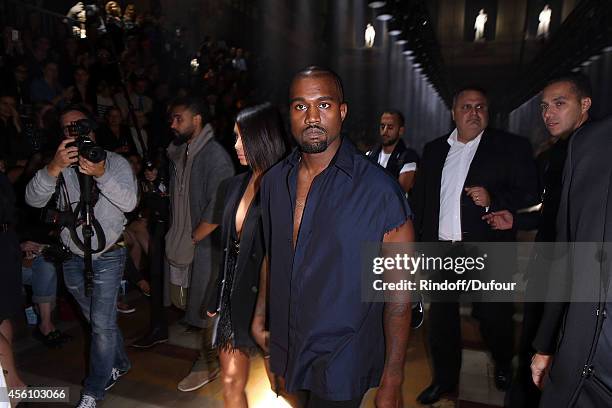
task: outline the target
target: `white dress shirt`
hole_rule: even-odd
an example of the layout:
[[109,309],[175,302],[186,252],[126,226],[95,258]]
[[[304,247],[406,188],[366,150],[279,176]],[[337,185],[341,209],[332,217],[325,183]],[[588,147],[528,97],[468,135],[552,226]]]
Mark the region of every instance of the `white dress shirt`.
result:
[[441,181],[440,198],[439,230],[438,233],[439,239],[445,241],[462,241],[461,216],[461,195],[466,193],[463,192],[465,182],[470,166],[478,147],[484,131],[480,133],[477,137],[467,143],[463,143],[457,140],[457,128],[451,134],[447,140],[450,146],[443,168]]

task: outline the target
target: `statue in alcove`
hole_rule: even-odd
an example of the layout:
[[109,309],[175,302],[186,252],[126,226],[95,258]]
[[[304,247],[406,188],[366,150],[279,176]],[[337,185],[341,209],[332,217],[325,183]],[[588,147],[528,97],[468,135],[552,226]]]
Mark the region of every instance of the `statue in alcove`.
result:
[[536,37],[539,38],[548,38],[549,34],[550,25],[552,10],[547,3],[539,14],[539,22]]
[[365,34],[365,44],[366,48],[372,48],[374,44],[375,36],[375,30],[371,23],[370,25],[369,22],[366,27]]
[[482,8],[476,18],[474,26],[475,31],[475,35],[474,42],[485,42],[485,27],[488,17],[488,16]]

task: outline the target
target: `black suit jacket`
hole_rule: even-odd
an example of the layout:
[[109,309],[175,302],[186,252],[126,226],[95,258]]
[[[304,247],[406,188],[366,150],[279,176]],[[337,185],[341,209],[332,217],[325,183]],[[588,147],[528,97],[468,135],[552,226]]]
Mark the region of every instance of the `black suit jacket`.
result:
[[[538,200],[538,178],[530,144],[526,139],[497,130],[488,127],[484,132],[469,169],[464,186],[481,186],[487,189],[491,197],[490,211],[505,209],[512,211],[534,205]],[[415,231],[419,240],[425,242],[434,242],[438,240],[440,205],[440,192],[443,167],[450,148],[448,140],[449,134],[428,143],[424,149],[411,202],[415,217]],[[475,205],[472,199],[464,193],[461,197],[461,223],[464,241],[480,242],[489,241],[504,241],[512,238],[512,231],[495,231],[481,218],[486,212],[485,208]]]
[[231,290],[231,319],[235,337],[235,346],[240,347],[256,347],[250,333],[250,329],[258,293],[261,266],[265,255],[259,192],[255,195],[244,220],[240,240],[240,248],[232,288],[227,287],[223,284],[228,272],[226,259],[233,229],[235,229],[235,217],[241,199],[248,184],[252,172],[246,172],[228,180],[225,186],[225,206],[222,224],[222,240],[224,247],[224,259],[221,271],[218,277],[217,290],[217,295],[209,306],[209,312],[227,313],[227,310],[223,310],[222,300],[224,291]]
[[[533,343],[536,350],[554,355],[553,365],[541,399],[541,407],[573,407],[584,386],[592,397],[588,403],[583,400],[576,406],[587,407],[612,406],[612,381],[611,374],[612,348],[609,341],[601,341],[602,332],[610,334],[610,317],[604,318],[603,310],[610,305],[612,293],[607,292],[605,283],[612,273],[612,263],[609,258],[612,251],[612,151],[612,117],[604,121],[584,126],[571,137],[563,175],[563,186],[557,221],[557,242],[582,242],[562,262],[569,262],[569,267],[554,268],[550,278],[549,291],[555,300],[564,295],[580,302],[566,303],[546,303],[544,312],[537,335]],[[602,245],[601,253],[607,254],[600,263],[595,255],[599,251],[592,245]]]

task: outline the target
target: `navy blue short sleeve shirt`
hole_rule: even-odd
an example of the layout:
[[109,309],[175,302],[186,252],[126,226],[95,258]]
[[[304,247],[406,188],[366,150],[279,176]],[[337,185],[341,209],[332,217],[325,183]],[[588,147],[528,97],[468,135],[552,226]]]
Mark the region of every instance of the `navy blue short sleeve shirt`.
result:
[[260,189],[266,247],[270,262],[270,347],[272,372],[285,377],[288,391],[309,390],[324,398],[332,400],[349,400],[361,396],[369,388],[378,386],[384,361],[383,304],[361,302],[361,246],[367,242],[382,242],[385,233],[405,223],[412,215],[400,185],[380,167],[370,162],[348,139],[344,139],[337,153],[328,167],[313,180],[305,206],[295,251],[292,244],[293,219],[300,152],[296,151],[268,171],[264,178]]

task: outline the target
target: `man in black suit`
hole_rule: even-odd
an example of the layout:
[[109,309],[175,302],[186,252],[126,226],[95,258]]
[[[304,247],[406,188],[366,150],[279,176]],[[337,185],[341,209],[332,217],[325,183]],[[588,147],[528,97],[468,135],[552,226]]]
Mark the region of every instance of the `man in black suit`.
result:
[[[556,238],[556,220],[561,199],[562,185],[562,176],[569,143],[574,134],[588,121],[591,104],[591,86],[588,77],[580,73],[571,73],[557,77],[549,81],[542,91],[540,105],[542,118],[549,134],[548,148],[540,153],[536,160],[540,175],[540,194],[542,201],[537,220],[538,231],[535,238],[535,242],[554,242]],[[536,408],[539,404],[540,392],[533,382],[530,368],[531,360],[535,352],[532,345],[538,329],[544,308],[544,302],[535,302],[530,293],[537,294],[546,283],[551,266],[545,250],[549,245],[537,246],[533,253],[527,276],[527,300],[523,305],[523,318],[518,359],[518,372],[506,399],[506,406],[514,408]]]
[[563,176],[563,184],[557,222],[557,242],[567,242],[578,243],[568,256],[568,267],[556,268],[551,276],[550,285],[554,290],[550,296],[555,300],[575,300],[568,303],[547,303],[533,346],[539,351],[534,357],[531,367],[534,383],[540,387],[544,387],[539,407],[570,407],[591,408],[612,406],[612,323],[607,316],[612,304],[610,287],[611,265],[609,259],[612,247],[612,161],[612,117],[604,121],[583,126],[572,138],[569,145]]
[[[485,242],[494,241],[510,241],[514,239],[512,231],[493,230],[482,217],[489,212],[501,209],[508,209],[512,212],[537,203],[537,177],[530,144],[524,139],[488,127],[488,100],[484,91],[477,88],[463,88],[453,98],[452,116],[457,128],[453,132],[429,143],[425,146],[413,194],[413,206],[415,213],[415,231],[422,242],[457,241]],[[416,399],[423,404],[430,404],[436,401],[444,394],[455,390],[458,384],[461,364],[461,333],[458,301],[450,302],[432,302],[429,316],[431,321],[429,336],[430,349],[433,362],[433,382]],[[486,304],[473,303],[473,315],[479,319],[482,336],[492,355],[495,365],[495,380],[497,388],[506,389],[511,377],[511,363],[513,352],[513,306],[508,303],[490,303]]]

